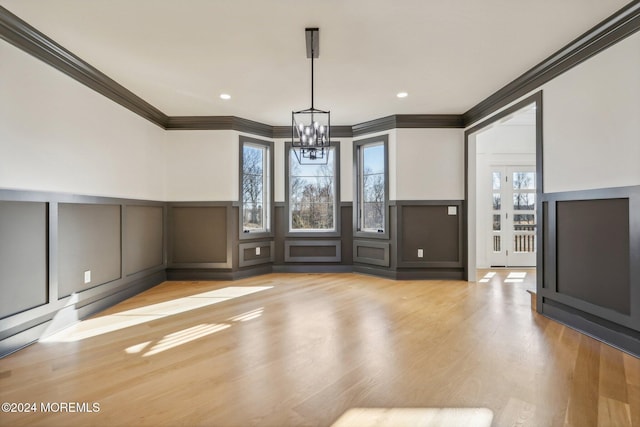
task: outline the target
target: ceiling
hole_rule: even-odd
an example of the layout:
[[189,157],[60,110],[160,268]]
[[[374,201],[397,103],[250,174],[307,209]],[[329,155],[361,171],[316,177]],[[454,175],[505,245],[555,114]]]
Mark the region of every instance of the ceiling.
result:
[[[310,60],[306,58],[305,27],[320,28],[320,56],[315,62],[315,108],[331,110],[332,124],[351,125],[394,114],[462,114],[466,111],[627,4],[628,0],[401,0],[0,0],[4,7],[169,116],[236,116],[272,125],[290,125],[292,111],[310,107]],[[402,100],[395,95],[403,90],[410,94]],[[230,100],[219,99],[222,92],[232,95]]]

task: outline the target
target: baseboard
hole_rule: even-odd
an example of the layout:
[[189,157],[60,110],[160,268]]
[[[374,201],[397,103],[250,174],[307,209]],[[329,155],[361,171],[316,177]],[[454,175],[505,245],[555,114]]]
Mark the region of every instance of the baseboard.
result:
[[389,279],[396,280],[396,271],[387,269],[373,267],[355,264],[353,267],[353,272],[358,273],[370,275]]
[[398,269],[396,272],[396,280],[464,280],[464,269],[457,270],[455,269],[450,270],[446,269],[433,269],[411,270],[406,270]]
[[464,280],[464,269],[398,269],[394,270],[361,265],[353,265],[353,272],[365,274],[396,280]]
[[167,269],[167,280],[174,281],[189,281],[210,280],[231,281],[259,275],[271,273],[272,271],[272,264],[265,264],[233,271],[234,270],[208,269],[191,269],[187,268],[181,269]]
[[612,323],[603,319],[597,319],[593,316],[562,304],[543,298],[541,314],[593,338],[634,356],[640,359],[640,332],[634,331],[625,327]]
[[0,341],[0,358],[4,357],[32,344],[38,341],[44,334],[51,323],[51,319],[10,336]]
[[349,265],[313,265],[301,264],[299,265],[288,264],[284,265],[273,265],[273,272],[280,273],[349,273],[353,271],[353,266]]
[[197,269],[166,269],[167,280],[172,281],[188,281],[211,280],[234,280],[234,272],[230,270],[219,270]]

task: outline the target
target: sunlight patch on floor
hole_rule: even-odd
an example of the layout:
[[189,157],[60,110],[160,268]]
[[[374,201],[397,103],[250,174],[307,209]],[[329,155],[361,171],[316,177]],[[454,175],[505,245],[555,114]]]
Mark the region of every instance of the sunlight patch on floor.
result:
[[482,279],[479,280],[480,283],[488,283],[496,274],[496,272],[489,272],[485,274]]
[[252,310],[233,317],[228,320],[230,320],[236,322],[243,322],[254,319],[260,317],[263,313],[264,309],[263,308],[259,308],[259,309]]
[[181,345],[187,343],[228,328],[232,325],[229,324],[202,324],[169,334],[164,337],[147,352],[143,354],[143,357],[151,356]]
[[349,410],[334,423],[331,427],[376,427],[380,426],[391,427],[424,427],[447,426],[490,427],[493,419],[493,412],[487,408],[354,408]]
[[527,275],[527,273],[525,272],[510,272],[507,277],[504,281],[504,283],[523,283],[524,279]]
[[93,318],[81,322],[39,341],[43,342],[74,342],[116,331],[125,328],[138,325],[169,316],[179,314],[266,290],[271,289],[273,286],[255,286],[253,287],[229,287],[163,302],[149,305],[104,316]]
[[[226,329],[232,326],[234,323],[223,323],[219,324],[202,324],[179,331],[168,334],[161,339],[148,351],[141,356],[145,357],[150,356],[179,346],[206,336]],[[264,311],[264,306],[260,308],[248,311],[239,315],[228,318],[227,321],[232,322],[244,322],[261,317]],[[136,354],[141,352],[150,345],[153,341],[147,341],[126,348],[125,352],[129,354]]]

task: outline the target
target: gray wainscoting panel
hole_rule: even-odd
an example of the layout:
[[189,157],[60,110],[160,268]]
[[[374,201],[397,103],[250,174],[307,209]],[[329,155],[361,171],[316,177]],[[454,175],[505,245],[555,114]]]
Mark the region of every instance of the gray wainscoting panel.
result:
[[379,266],[388,267],[390,266],[390,243],[370,240],[353,240],[353,258],[355,263],[361,263]]
[[[273,241],[259,241],[255,242],[239,243],[239,267],[245,267],[274,262],[275,249],[274,249],[275,245]],[[256,254],[256,249],[260,247],[260,255]]]
[[161,206],[137,206],[131,205],[125,207],[125,246],[126,274],[131,275],[150,268],[163,265],[164,259],[164,208]]
[[284,244],[285,256],[285,262],[341,262],[341,240],[285,240]]
[[[58,236],[59,298],[109,282],[119,279],[121,275],[121,205],[112,205],[60,203],[58,209],[58,217],[59,221]],[[91,271],[91,283],[84,284],[84,274],[87,270]]]
[[557,273],[557,292],[568,295],[596,305],[614,310],[624,314],[630,314],[630,295],[631,285],[630,276],[629,199],[602,199],[590,200],[557,201],[556,209]]
[[543,194],[541,198],[545,217],[544,240],[544,286],[538,286],[538,293],[541,298],[539,307],[543,314],[633,354],[640,354],[640,186],[622,187]]
[[0,319],[40,305],[46,304],[48,300],[47,255],[47,204],[35,202],[0,201],[0,296]]
[[171,264],[210,264],[206,267],[217,268],[228,268],[232,265],[228,257],[228,210],[229,206],[172,206],[170,214],[170,242]]
[[342,202],[340,207],[341,223],[342,253],[341,251],[342,264],[347,265],[353,265],[353,234],[352,211],[352,206],[351,202]]
[[[15,351],[84,317],[162,282],[166,279],[165,266],[165,203],[161,202],[79,195],[75,194],[0,189],[0,357]],[[91,281],[85,284],[85,271],[91,271]],[[123,269],[133,274],[124,276]]]
[[[542,288],[549,287],[551,279],[553,275],[550,263],[551,257],[548,256],[550,249],[551,251],[550,236],[550,202],[542,202],[542,219],[541,223],[542,225],[541,242],[538,242],[538,248],[542,248],[542,261],[537,270],[538,274],[542,271],[542,281],[538,276],[538,285]],[[554,255],[553,259],[555,259]]]
[[[402,202],[396,202],[398,211],[398,267],[462,267],[462,201],[430,201]],[[422,249],[422,257],[418,256],[418,249]]]

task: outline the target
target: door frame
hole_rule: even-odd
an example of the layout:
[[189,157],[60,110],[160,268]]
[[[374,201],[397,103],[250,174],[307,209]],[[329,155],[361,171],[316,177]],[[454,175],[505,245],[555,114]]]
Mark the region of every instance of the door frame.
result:
[[[538,224],[536,232],[537,245],[536,264],[537,288],[542,289],[543,271],[543,262],[544,244],[542,232],[544,228],[544,219],[542,205],[543,181],[543,94],[540,90],[473,126],[464,132],[464,166],[465,198],[463,222],[463,227],[466,232],[464,250],[465,280],[476,281],[476,232],[477,228],[476,213],[476,173],[476,136],[479,131],[507,116],[512,114],[528,105],[535,104],[536,112],[536,121],[535,125],[536,133],[536,212]],[[541,310],[542,304],[538,300],[537,308]],[[540,291],[536,297],[541,300]]]

